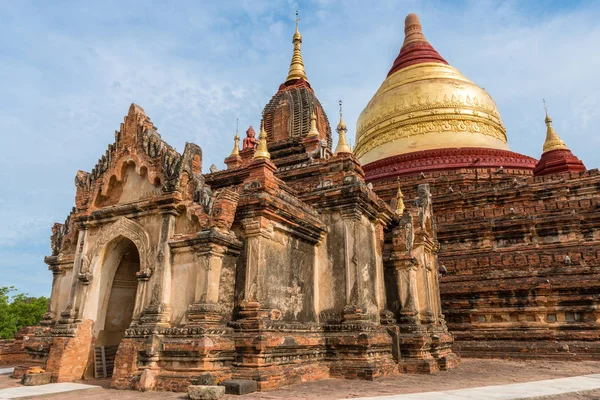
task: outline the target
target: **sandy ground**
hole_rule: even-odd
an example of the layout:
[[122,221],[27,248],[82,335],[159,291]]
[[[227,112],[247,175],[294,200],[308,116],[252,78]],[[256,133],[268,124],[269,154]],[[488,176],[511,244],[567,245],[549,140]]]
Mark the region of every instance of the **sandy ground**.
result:
[[[458,368],[430,375],[414,374],[402,374],[381,378],[374,381],[344,380],[331,379],[294,385],[272,391],[255,393],[245,396],[224,396],[226,400],[241,399],[310,399],[328,400],[358,397],[448,390],[483,386],[507,384],[600,373],[600,362],[515,361],[497,360],[464,359]],[[97,400],[121,399],[125,400],[142,399],[187,399],[184,393],[120,391],[108,389],[109,381],[80,381],[84,383],[99,385],[104,387],[45,396],[42,399],[73,400],[78,399]],[[583,394],[564,395],[556,398],[561,399],[586,400],[600,400],[600,390]],[[17,381],[6,376],[0,376],[0,389],[20,385]]]

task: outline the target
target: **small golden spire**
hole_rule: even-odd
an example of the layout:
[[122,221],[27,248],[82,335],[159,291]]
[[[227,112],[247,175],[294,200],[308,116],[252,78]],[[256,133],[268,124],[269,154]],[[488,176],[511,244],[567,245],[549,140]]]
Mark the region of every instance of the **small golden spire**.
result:
[[264,128],[264,119],[261,122],[261,128],[259,136],[259,143],[253,158],[256,159],[266,159],[270,160],[270,154],[267,147],[267,134]]
[[403,200],[403,194],[401,190],[399,178],[398,181],[398,188],[396,196],[396,203],[397,201],[396,208],[396,214],[402,216],[405,209],[405,206]]
[[304,67],[303,61],[300,48],[302,41],[302,37],[298,29],[299,18],[298,15],[298,11],[296,11],[296,28],[295,32],[293,36],[293,43],[294,47],[293,54],[290,66],[288,75],[285,82],[289,82],[297,79],[302,78],[308,82]]
[[564,142],[558,135],[555,131],[552,125],[552,119],[548,116],[548,112],[545,100],[543,100],[546,113],[545,122],[547,127],[546,138],[543,147],[543,153],[554,150],[567,149],[567,148]]
[[234,138],[234,147],[230,155],[231,156],[238,156],[239,154],[239,140],[240,140],[238,132],[239,124],[239,119],[236,119],[236,132]]
[[352,149],[348,144],[346,138],[347,127],[343,120],[342,115],[342,100],[339,100],[340,112],[340,120],[337,126],[336,130],[339,134],[339,138],[337,146],[334,154],[343,153],[352,153]]
[[316,137],[320,136],[320,134],[317,128],[316,123],[316,114],[314,110],[313,111],[311,115],[311,119],[310,130],[307,136],[311,137],[316,136]]

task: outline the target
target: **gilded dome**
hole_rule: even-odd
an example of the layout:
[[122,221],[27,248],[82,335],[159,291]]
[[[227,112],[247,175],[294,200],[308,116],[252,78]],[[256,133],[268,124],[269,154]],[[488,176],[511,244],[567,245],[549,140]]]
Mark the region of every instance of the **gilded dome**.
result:
[[358,119],[357,126],[355,154],[363,164],[402,154],[426,150],[456,148],[482,148],[508,150],[505,128],[502,123],[494,101],[487,92],[465,77],[455,68],[449,65],[426,40],[422,33],[418,17],[410,13],[405,19],[405,39],[399,54],[385,80]]

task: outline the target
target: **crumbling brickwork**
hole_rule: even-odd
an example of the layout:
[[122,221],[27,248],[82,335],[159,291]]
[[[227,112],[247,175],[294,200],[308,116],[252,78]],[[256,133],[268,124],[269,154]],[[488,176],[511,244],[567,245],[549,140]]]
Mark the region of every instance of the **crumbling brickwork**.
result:
[[44,358],[43,352],[44,348],[43,343],[39,343],[34,347],[30,349],[34,351],[37,350],[37,354],[29,354],[28,347],[31,347],[34,342],[36,335],[42,335],[45,329],[42,327],[24,327],[18,331],[13,339],[0,340],[0,365],[8,365],[12,366],[19,365],[36,365],[42,362]]
[[600,289],[600,276],[598,272],[600,245],[600,221],[598,187],[600,175],[597,171],[537,177],[517,185],[439,197],[436,209],[439,229],[438,234],[444,251],[439,256],[450,273],[443,279],[442,294],[449,324],[461,342],[461,352],[471,355],[485,350],[489,354],[517,357],[540,355],[551,357],[576,357],[582,359],[599,358],[597,342],[600,317],[597,311]]
[[457,341],[456,348],[463,356],[492,357],[537,357],[595,359],[599,356],[597,342],[600,321],[596,311],[600,289],[600,275],[596,272],[600,247],[598,229],[600,220],[598,186],[600,175],[596,170],[533,177],[529,171],[498,168],[462,168],[374,180],[374,188],[382,198],[392,201],[398,181],[409,198],[420,182],[428,182],[432,187],[434,212],[440,245],[439,260],[448,274],[441,279],[442,306],[450,329]]

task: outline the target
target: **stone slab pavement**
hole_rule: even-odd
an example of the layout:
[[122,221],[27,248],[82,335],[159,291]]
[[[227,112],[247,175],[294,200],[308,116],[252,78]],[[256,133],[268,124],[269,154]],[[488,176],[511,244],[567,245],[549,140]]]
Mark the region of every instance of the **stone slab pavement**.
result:
[[527,399],[535,399],[550,398],[557,396],[573,393],[578,393],[600,389],[600,374],[595,374],[565,378],[536,381],[524,383],[480,387],[445,391],[416,393],[384,396],[364,397],[354,397],[350,400],[437,400],[441,399],[450,400],[470,400],[475,399],[498,400]]
[[24,386],[2,389],[0,391],[0,400],[22,398],[24,397],[35,398],[46,395],[68,392],[78,390],[96,388],[97,386],[75,383],[54,383],[38,386]]

